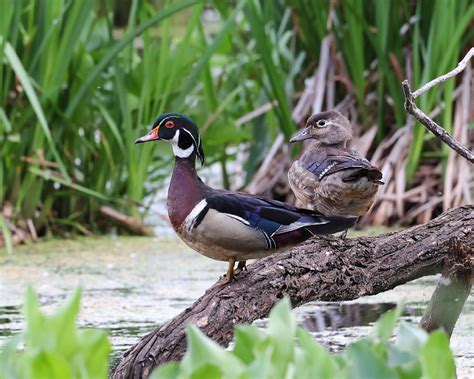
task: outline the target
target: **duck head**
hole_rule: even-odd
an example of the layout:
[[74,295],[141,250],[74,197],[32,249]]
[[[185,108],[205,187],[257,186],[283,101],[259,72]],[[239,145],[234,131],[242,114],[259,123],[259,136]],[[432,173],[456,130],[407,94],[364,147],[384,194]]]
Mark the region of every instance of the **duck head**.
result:
[[346,146],[346,144],[352,137],[352,127],[350,121],[339,112],[335,111],[329,111],[312,115],[307,121],[304,129],[301,130],[290,139],[290,143],[301,141],[308,139],[314,139],[326,145],[341,145]]
[[203,165],[204,157],[199,130],[195,122],[187,116],[179,113],[164,113],[157,118],[154,122],[149,133],[135,140],[135,144],[159,140],[165,141],[169,142],[172,146],[175,157],[190,159],[194,160],[197,156]]

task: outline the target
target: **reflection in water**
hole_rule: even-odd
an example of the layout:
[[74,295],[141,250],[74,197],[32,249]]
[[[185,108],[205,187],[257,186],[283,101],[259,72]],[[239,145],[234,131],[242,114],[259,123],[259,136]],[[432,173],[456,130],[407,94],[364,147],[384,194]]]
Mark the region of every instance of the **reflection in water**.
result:
[[[10,335],[9,329],[16,323],[20,321],[19,318],[20,311],[18,306],[0,306],[0,325],[2,325],[0,328],[0,336],[3,337]],[[6,327],[2,326],[5,325]]]
[[[331,330],[337,330],[343,328],[350,327],[367,326],[374,322],[383,314],[389,310],[396,307],[396,303],[352,303],[320,303],[311,310],[307,309],[304,315],[300,321],[303,327],[311,332],[321,332]],[[421,316],[422,309],[413,304],[406,306],[403,316]]]
[[327,304],[317,308],[312,312],[307,313],[302,320],[302,326],[310,332],[322,332],[328,330],[337,330],[345,327],[366,326],[377,320],[380,315],[387,311],[396,307],[396,303],[388,303],[370,304],[360,303],[336,304]]

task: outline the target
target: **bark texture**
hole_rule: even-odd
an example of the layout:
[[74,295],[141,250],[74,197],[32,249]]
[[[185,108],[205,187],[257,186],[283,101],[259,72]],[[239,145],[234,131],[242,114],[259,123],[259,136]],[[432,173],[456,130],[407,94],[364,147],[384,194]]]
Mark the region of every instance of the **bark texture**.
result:
[[441,272],[451,247],[450,240],[455,238],[472,258],[474,247],[472,231],[474,222],[473,205],[450,210],[424,225],[417,226],[401,231],[377,236],[344,239],[332,237],[314,238],[299,245],[289,252],[268,257],[251,264],[233,283],[223,287],[219,281],[191,306],[170,321],[145,336],[124,354],[113,374],[112,378],[146,378],[156,366],[164,362],[181,359],[186,349],[185,327],[189,322],[197,325],[206,334],[218,343],[226,346],[232,340],[234,324],[250,323],[257,319],[267,316],[273,305],[284,296],[288,296],[295,307],[314,300],[331,301],[349,300],[386,291],[399,285],[424,276]]
[[474,277],[474,255],[471,248],[470,252],[468,246],[460,243],[457,239],[452,239],[449,254],[445,261],[443,271],[436,288],[421,320],[419,325],[429,332],[443,327],[450,337],[465,302],[471,290]]

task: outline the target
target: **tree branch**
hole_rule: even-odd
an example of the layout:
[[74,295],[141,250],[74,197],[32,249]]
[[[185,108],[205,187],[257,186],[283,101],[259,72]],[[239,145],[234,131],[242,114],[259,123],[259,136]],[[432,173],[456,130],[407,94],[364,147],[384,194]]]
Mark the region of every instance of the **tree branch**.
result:
[[441,272],[450,248],[450,239],[455,238],[464,245],[472,258],[474,240],[472,233],[474,222],[474,206],[465,206],[447,212],[426,224],[401,231],[373,237],[363,237],[344,240],[332,237],[314,238],[296,247],[292,251],[263,258],[251,264],[248,269],[240,274],[238,280],[226,286],[217,283],[192,305],[176,317],[147,335],[125,353],[115,370],[112,378],[142,378],[148,376],[155,367],[162,363],[182,358],[186,348],[185,324],[193,323],[216,342],[226,346],[233,338],[233,328],[236,324],[249,323],[266,316],[276,301],[286,295],[291,299],[293,306],[298,306],[313,300],[332,301],[349,300],[386,291],[399,285],[423,276]]
[[462,60],[458,64],[456,68],[449,72],[437,78],[436,78],[425,84],[417,90],[413,92],[413,99],[415,99],[422,94],[427,91],[434,86],[451,78],[457,75],[465,69],[467,65],[470,60],[474,55],[474,48],[471,48]]
[[437,137],[453,149],[460,155],[472,163],[474,163],[474,154],[466,147],[460,143],[435,122],[427,115],[417,107],[414,100],[417,97],[431,88],[436,85],[458,74],[463,71],[474,54],[474,48],[471,48],[470,50],[456,68],[448,73],[430,81],[417,90],[412,93],[407,79],[402,82],[405,99],[404,105],[407,112],[412,115],[422,124]]

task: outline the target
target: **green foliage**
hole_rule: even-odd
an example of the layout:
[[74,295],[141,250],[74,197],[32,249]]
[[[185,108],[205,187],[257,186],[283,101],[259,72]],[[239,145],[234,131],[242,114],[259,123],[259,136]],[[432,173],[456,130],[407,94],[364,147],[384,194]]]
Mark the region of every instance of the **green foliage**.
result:
[[[68,224],[81,230],[83,224],[95,226],[95,217],[102,203],[111,203],[130,214],[137,215],[139,203],[145,195],[145,182],[152,157],[151,146],[140,149],[134,148],[133,141],[161,111],[172,108],[171,102],[192,61],[200,53],[190,43],[193,30],[198,26],[202,4],[196,7],[200,0],[180,0],[157,12],[150,8],[137,5],[140,1],[133,1],[136,12],[130,16],[128,27],[119,40],[115,40],[111,19],[112,15],[107,9],[95,9],[99,4],[91,0],[79,1],[20,0],[13,2],[1,0],[0,7],[10,11],[3,14],[4,22],[0,37],[0,71],[1,155],[0,170],[4,185],[0,188],[2,201],[10,201],[14,206],[15,214],[33,219],[38,229],[57,223]],[[168,34],[170,17],[193,6],[192,20],[184,31],[184,35],[178,42]],[[158,24],[162,35],[159,42],[150,38]],[[143,49],[134,48],[133,43],[139,35],[145,42]],[[150,83],[157,83],[159,87],[151,88]]]
[[[342,58],[348,76],[338,81],[335,90],[335,101],[341,101],[349,91],[357,100],[361,124],[367,127],[377,123],[379,141],[389,133],[392,125],[401,126],[406,122],[400,80],[411,75],[414,88],[454,67],[473,36],[468,24],[474,15],[474,5],[468,0],[378,1],[238,0],[233,8],[220,1],[211,2],[220,17],[217,23],[203,21],[204,0],[179,0],[158,2],[132,0],[124,28],[115,28],[111,2],[56,0],[0,0],[0,168],[0,204],[13,203],[15,217],[31,218],[38,230],[54,230],[57,223],[78,230],[102,228],[98,218],[100,206],[106,203],[138,218],[146,207],[143,201],[169,176],[171,155],[167,147],[148,144],[137,148],[133,142],[161,112],[178,111],[191,115],[201,127],[208,163],[219,162],[222,168],[224,186],[230,182],[227,166],[234,158],[235,150],[227,147],[245,144],[250,157],[245,166],[246,182],[250,180],[280,130],[288,137],[295,128],[291,113],[298,95],[319,61],[320,42],[331,33],[335,38],[337,56]],[[453,115],[452,102],[455,80],[451,79],[443,85],[444,91],[430,91],[419,98],[419,106],[427,113],[443,101],[447,106],[439,117],[449,133]],[[408,180],[412,177],[425,153],[438,153],[445,159],[446,147],[426,142],[430,137],[418,124],[415,128],[407,169]],[[270,105],[272,109],[242,125],[236,125],[236,120],[252,111]],[[367,94],[376,94],[369,104]]]
[[403,309],[402,305],[388,312],[377,321],[370,336],[349,345],[344,352],[332,355],[328,352],[306,331],[297,325],[288,300],[284,299],[271,310],[267,333],[254,326],[237,326],[235,330],[235,345],[233,350],[225,350],[207,337],[195,326],[187,327],[188,349],[181,363],[169,363],[158,368],[152,375],[152,379],[179,378],[308,378],[401,378],[406,379],[417,378],[455,378],[455,366],[447,335],[442,331],[436,331],[429,335],[419,327],[402,322],[396,334],[396,343],[392,344],[389,340],[394,332],[397,321]]
[[[468,0],[462,0],[454,2],[447,0],[425,1],[417,3],[416,14],[419,19],[412,34],[413,54],[413,88],[417,88],[423,84],[455,68],[460,59],[460,55],[464,47],[469,46],[469,35],[465,35],[474,16],[474,4]],[[446,109],[440,118],[443,126],[448,132],[452,132],[452,97],[455,81],[452,79],[446,83],[444,93],[437,91],[429,91],[420,96],[417,100],[421,109],[428,113],[440,102],[445,101],[447,105]],[[410,180],[417,168],[423,153],[423,147],[426,141],[431,136],[426,136],[426,129],[418,123],[415,128],[407,168],[407,175]],[[444,153],[448,147],[444,145],[443,149]],[[471,39],[473,31],[471,27],[470,34]]]
[[[282,378],[401,378],[405,379],[420,378],[455,378],[455,364],[447,336],[442,330],[428,334],[419,327],[403,322],[399,326],[394,344],[389,341],[402,310],[401,305],[381,317],[375,324],[372,332],[368,337],[349,345],[343,353],[331,354],[306,331],[298,327],[288,299],[284,299],[275,305],[270,314],[267,332],[263,331],[254,326],[242,325],[235,328],[235,344],[233,350],[226,350],[204,335],[197,327],[189,325],[186,330],[188,349],[181,362],[162,365],[152,373],[152,379],[204,378],[208,379],[231,378],[247,379]],[[39,310],[38,296],[29,288],[25,297],[24,311],[26,322],[26,330],[8,342],[0,354],[0,378],[106,378],[108,371],[108,361],[110,346],[105,332],[96,330],[79,330],[76,325],[79,309],[80,291],[76,292],[72,298],[52,315],[48,316]]]
[[108,359],[110,352],[110,344],[105,332],[97,330],[78,330],[76,324],[79,311],[80,291],[76,292],[68,302],[54,314],[49,316],[40,311],[38,296],[29,288],[25,297],[24,310],[27,325],[25,331],[15,337],[5,345],[0,355],[0,378],[10,379],[33,378],[106,378],[108,371]]
[[14,216],[32,219],[38,230],[55,230],[55,224],[66,225],[81,232],[85,227],[95,229],[104,226],[97,223],[100,206],[106,203],[137,217],[141,217],[142,202],[157,186],[148,186],[150,182],[160,185],[169,174],[171,155],[168,147],[148,145],[137,148],[133,142],[161,112],[178,111],[189,114],[201,125],[208,163],[220,161],[226,178],[227,147],[252,140],[252,130],[246,126],[236,127],[234,121],[243,114],[276,98],[282,105],[264,117],[272,121],[262,127],[261,123],[251,126],[255,130],[263,131],[264,143],[254,150],[255,164],[248,167],[248,179],[279,128],[289,134],[294,127],[291,122],[289,100],[293,94],[292,83],[302,62],[301,57],[297,62],[289,49],[288,16],[282,31],[287,34],[282,42],[280,34],[270,33],[268,42],[261,34],[260,54],[271,53],[265,60],[267,67],[278,68],[277,76],[262,71],[259,65],[249,64],[255,57],[253,40],[248,38],[246,19],[237,19],[248,1],[241,0],[233,10],[221,9],[223,20],[210,32],[201,19],[205,1],[199,0],[166,1],[157,10],[146,1],[132,0],[128,22],[124,30],[114,30],[112,9],[107,9],[108,2],[27,0],[14,1],[0,0],[0,7],[4,9],[0,31],[0,203],[8,201],[14,205]]

